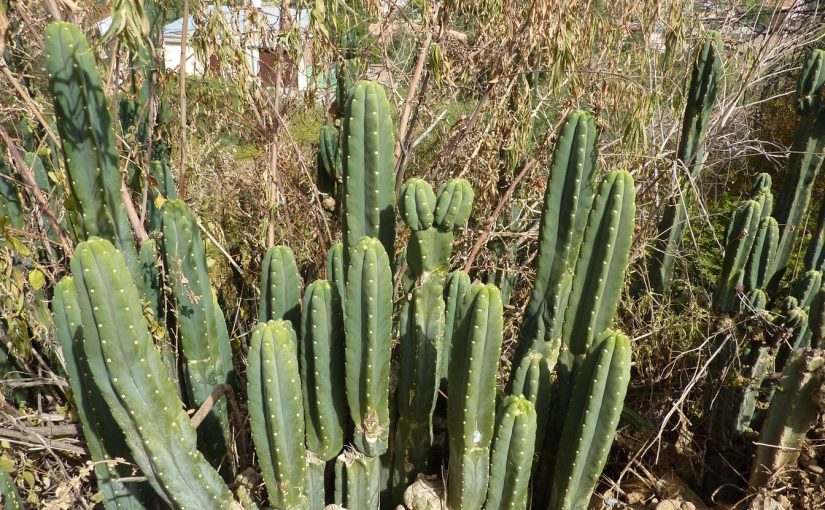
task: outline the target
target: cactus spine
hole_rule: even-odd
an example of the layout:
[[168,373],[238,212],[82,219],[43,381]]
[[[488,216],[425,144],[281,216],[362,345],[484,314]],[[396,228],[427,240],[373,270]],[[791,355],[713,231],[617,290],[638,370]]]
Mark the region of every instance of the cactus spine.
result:
[[528,486],[533,460],[533,454],[536,437],[536,413],[532,403],[522,396],[507,396],[500,406],[490,464],[490,481],[484,508],[491,510],[522,510],[527,508]]
[[491,285],[474,284],[464,298],[456,331],[453,336],[454,352],[464,355],[451,357],[449,368],[450,396],[447,409],[450,452],[448,482],[448,507],[460,510],[480,509],[484,503],[489,474],[489,452],[495,425],[495,391],[497,367],[501,352],[503,329],[503,309],[498,289]]
[[[677,152],[678,164],[688,169],[691,179],[698,177],[705,159],[705,145],[710,114],[715,102],[717,88],[721,73],[720,57],[722,53],[721,38],[717,32],[709,31],[697,55],[692,72],[683,119],[680,143]],[[676,194],[667,204],[660,223],[656,248],[649,273],[654,290],[663,295],[669,292],[674,272],[675,258],[678,254],[688,214],[688,203],[681,194]]]
[[445,309],[441,279],[438,275],[431,275],[413,292],[411,301],[405,305],[401,313],[401,337],[399,343],[399,371],[396,398],[398,417],[395,425],[396,429],[394,448],[393,485],[394,501],[401,503],[406,487],[414,482],[418,474],[425,471],[432,441],[432,416],[436,403],[440,380],[440,359],[444,335]]
[[301,304],[301,278],[292,252],[287,246],[273,246],[266,252],[262,264],[260,289],[261,293],[261,299],[259,305],[259,322],[267,322],[273,320],[288,320],[296,332],[300,332]]
[[308,286],[304,296],[301,326],[300,355],[306,425],[306,448],[325,462],[335,458],[343,448],[346,399],[344,384],[344,352],[343,319],[337,288],[327,280],[317,280]]
[[58,131],[61,138],[69,185],[82,220],[83,238],[87,239],[93,236],[104,238],[114,243],[123,254],[132,273],[137,275],[137,251],[121,193],[122,178],[119,166],[112,118],[107,105],[100,76],[95,63],[93,54],[85,38],[74,24],[55,22],[45,28],[45,63],[49,76],[49,88],[53,98]]
[[354,87],[350,95],[343,127],[344,217],[345,264],[349,265],[349,258],[361,239],[366,236],[379,239],[388,255],[394,254],[395,224],[395,182],[394,133],[389,104],[382,86],[372,82],[359,81]]
[[128,272],[124,258],[108,241],[96,238],[79,244],[71,265],[77,292],[83,326],[84,348],[95,383],[124,435],[135,461],[156,492],[176,509],[208,509],[235,508],[230,492],[217,473],[196,447],[196,434],[183,410],[172,383],[156,349],[141,310],[136,305],[139,301],[138,292]]
[[519,348],[521,356],[529,350],[546,353],[545,343],[561,336],[561,326],[570,289],[572,276],[593,198],[597,134],[594,120],[591,114],[579,111],[570,114],[564,124],[556,146],[545,194],[539,230],[537,273],[522,328]]
[[563,428],[553,479],[550,508],[561,510],[582,510],[586,509],[598,478],[605,464],[621,413],[630,375],[631,355],[630,342],[626,335],[607,329],[594,342],[576,377],[573,394]]
[[382,455],[388,448],[389,428],[389,383],[392,317],[392,276],[387,255],[379,239],[364,237],[353,250],[347,275],[345,323],[346,338],[345,361],[346,393],[351,416],[355,425],[354,444],[359,451],[370,457]]
[[306,507],[304,491],[306,480],[306,452],[304,444],[304,418],[301,387],[297,353],[297,339],[290,322],[279,320],[259,324],[253,333],[249,350],[248,385],[250,420],[253,439],[271,504],[279,510],[302,509]]
[[[163,250],[167,275],[177,312],[175,316],[177,333],[184,360],[183,381],[189,403],[192,407],[199,407],[210,395],[216,386],[230,382],[232,370],[231,350],[223,313],[215,303],[208,273],[203,241],[195,218],[188,206],[179,200],[165,202],[162,213]],[[199,442],[214,466],[224,463],[230,440],[227,408],[225,402],[217,402],[199,429]]]

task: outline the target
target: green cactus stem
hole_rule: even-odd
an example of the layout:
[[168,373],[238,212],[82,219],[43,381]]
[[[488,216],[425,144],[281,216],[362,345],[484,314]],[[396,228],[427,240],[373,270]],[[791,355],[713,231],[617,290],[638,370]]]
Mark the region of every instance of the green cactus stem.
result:
[[344,427],[346,412],[346,398],[345,391],[343,317],[337,288],[327,280],[316,280],[307,287],[303,300],[302,331],[299,348],[303,387],[307,449],[324,461],[332,460],[341,452],[344,442]]
[[45,64],[49,77],[49,89],[53,99],[58,131],[60,135],[69,186],[75,199],[75,206],[81,214],[84,240],[94,236],[111,240],[123,254],[133,275],[138,275],[138,260],[134,237],[127,216],[121,193],[122,180],[112,119],[103,90],[103,85],[95,63],[94,54],[77,26],[62,22],[53,22],[45,28]]
[[586,510],[598,478],[606,462],[619,420],[630,376],[631,356],[630,340],[620,332],[606,330],[596,339],[576,376],[573,394],[563,428],[552,484],[550,508],[561,510]]
[[464,297],[456,330],[453,336],[453,351],[463,355],[451,357],[449,368],[449,384],[450,396],[447,410],[449,438],[448,506],[458,510],[476,510],[482,508],[485,500],[489,474],[489,454],[495,423],[495,391],[497,370],[501,352],[503,329],[503,308],[498,289],[491,285],[474,284]]
[[365,456],[352,449],[348,449],[337,457],[334,468],[335,475],[334,496],[335,503],[347,509],[377,510],[379,506],[380,462],[378,457]]
[[24,510],[24,503],[19,494],[13,481],[7,472],[2,468],[0,468],[0,502],[5,510]]
[[259,322],[267,322],[273,320],[286,320],[291,323],[294,331],[300,332],[301,306],[301,278],[292,251],[287,246],[274,246],[267,250],[262,263],[260,288],[261,294],[259,305]]
[[211,467],[197,448],[197,437],[157,351],[140,308],[138,291],[127,269],[124,257],[108,241],[95,238],[78,245],[71,263],[83,324],[84,348],[95,383],[120,429],[136,463],[157,493],[176,509],[209,509],[236,508],[230,492],[215,469]]
[[445,320],[444,339],[442,349],[440,374],[442,378],[448,378],[449,360],[450,354],[452,347],[452,339],[456,328],[458,324],[458,316],[465,294],[470,290],[471,282],[469,275],[460,270],[456,270],[448,274],[444,283]]
[[793,467],[798,458],[801,446],[808,431],[813,425],[819,412],[822,410],[821,389],[825,379],[825,358],[822,351],[810,349],[796,350],[782,376],[781,388],[772,398],[759,438],[757,451],[749,481],[750,485],[756,488],[764,487],[774,475],[788,467]]
[[753,200],[748,200],[741,205],[731,216],[729,224],[724,257],[722,268],[713,297],[712,307],[717,314],[729,314],[738,308],[737,296],[744,288],[747,261],[753,247],[761,215],[761,209],[759,203]]
[[62,349],[74,401],[90,455],[95,464],[94,469],[98,487],[103,497],[103,505],[106,510],[125,509],[145,509],[143,503],[151,497],[152,492],[146,483],[136,482],[122,483],[117,479],[129,477],[131,470],[128,465],[115,463],[114,459],[121,458],[129,462],[132,457],[127,447],[123,432],[119,428],[93,379],[84,347],[83,325],[73,278],[68,276],[62,279],[55,288],[53,303],[56,338]]
[[527,508],[528,486],[533,460],[534,447],[536,436],[536,413],[532,403],[522,396],[507,396],[500,406],[490,464],[490,481],[484,508],[491,510],[519,510]]
[[804,65],[798,79],[796,93],[797,102],[796,103],[798,113],[802,115],[812,115],[817,113],[820,108],[822,100],[822,89],[825,84],[825,51],[818,49],[814,49],[809,56]]
[[325,486],[325,476],[326,462],[318,457],[307,448],[306,469],[307,478],[304,492],[306,499],[307,510],[324,510],[326,497]]
[[812,238],[807,248],[804,261],[805,269],[814,270],[825,271],[825,200],[820,207],[817,219],[816,227],[812,234]]
[[[718,84],[722,71],[720,63],[722,52],[721,36],[716,31],[708,31],[695,59],[687,95],[677,156],[678,165],[687,169],[691,179],[696,179],[701,171],[705,158],[707,131],[711,112],[715,102]],[[689,200],[682,194],[676,194],[667,203],[658,228],[659,233],[649,273],[651,282],[655,291],[663,295],[668,294],[672,282],[676,258],[678,255],[688,215]],[[679,190],[684,187],[680,183]],[[682,170],[678,168],[680,175]]]
[[565,121],[557,142],[544,197],[539,234],[536,277],[522,327],[517,357],[523,356],[527,351],[546,352],[545,342],[561,337],[561,326],[570,289],[573,271],[587,223],[588,214],[592,204],[597,154],[596,150],[597,132],[593,116],[586,112],[578,111],[570,114]]
[[438,394],[440,379],[440,358],[444,336],[445,318],[445,306],[443,298],[443,287],[440,275],[430,275],[413,293],[410,302],[406,303],[401,313],[401,336],[398,349],[399,370],[396,397],[398,416],[395,426],[394,459],[392,478],[394,502],[399,504],[403,501],[404,490],[415,481],[418,474],[426,471],[432,443],[432,417]]
[[[548,358],[539,353],[531,351],[519,360],[512,373],[509,385],[509,395],[522,396],[532,403],[537,417],[535,451],[542,452],[552,401],[552,393],[553,373],[556,363],[556,358]],[[549,351],[557,353],[559,349],[557,346]]]
[[252,334],[247,371],[250,421],[253,439],[271,504],[279,510],[306,509],[306,498],[304,492],[306,481],[306,452],[304,444],[304,418],[296,336],[289,321],[279,320],[259,324]]
[[[168,149],[164,147],[154,147],[156,151],[160,152],[160,159],[153,160],[150,164],[150,173],[156,184],[150,187],[149,198],[147,205],[147,213],[150,231],[160,231],[162,221],[161,208],[164,201],[178,199],[177,192],[169,161]],[[157,145],[164,145],[157,141]]]
[[761,216],[761,220],[772,215],[774,198],[771,191],[772,185],[772,179],[770,174],[762,173],[757,176],[751,192],[751,199],[756,201],[760,204]]
[[757,230],[745,270],[744,277],[744,289],[748,291],[755,289],[765,289],[769,281],[778,249],[779,237],[779,225],[773,217],[763,215]]
[[395,223],[395,183],[394,130],[388,101],[383,88],[375,82],[359,81],[354,87],[348,101],[348,111],[344,119],[342,139],[343,147],[342,157],[344,181],[344,239],[346,264],[363,236],[373,237],[380,240],[387,254],[394,255]]
[[320,192],[336,196],[339,184],[342,180],[342,166],[340,154],[338,150],[337,132],[333,126],[327,124],[321,127],[319,139],[319,147],[317,155],[317,185]]
[[346,267],[344,264],[344,248],[343,243],[337,242],[332,245],[328,251],[326,268],[327,274],[327,278],[332,284],[336,286],[341,302],[342,311],[345,311],[345,301],[346,293],[345,289],[346,275]]
[[[233,369],[230,346],[223,313],[215,303],[208,273],[204,245],[196,219],[187,205],[179,200],[165,202],[162,212],[162,244],[168,284],[171,288],[176,313],[174,334],[180,345],[183,357],[182,384],[190,406],[197,408],[208,398],[216,387],[231,382]],[[208,416],[198,429],[200,446],[213,465],[228,465],[227,449],[230,443],[228,413],[225,401],[219,401],[212,408]]]
[[387,255],[379,239],[364,237],[353,250],[347,275],[345,323],[345,375],[347,399],[351,416],[355,425],[353,442],[356,448],[366,456],[375,457],[387,452],[390,426],[389,409],[389,378],[392,335],[392,276]]
[[25,226],[25,217],[17,185],[12,175],[11,169],[4,158],[0,155],[0,223],[7,225],[15,229],[22,230]]

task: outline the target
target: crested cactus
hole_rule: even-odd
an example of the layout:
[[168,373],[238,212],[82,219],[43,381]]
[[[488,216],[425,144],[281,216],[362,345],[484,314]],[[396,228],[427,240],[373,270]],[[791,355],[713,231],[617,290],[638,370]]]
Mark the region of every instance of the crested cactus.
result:
[[287,246],[273,246],[266,252],[262,264],[260,289],[261,295],[259,306],[259,322],[267,322],[273,320],[286,320],[290,322],[295,332],[300,332],[301,304],[301,278],[292,252]]
[[822,100],[821,94],[823,86],[825,86],[825,51],[818,49],[814,49],[804,64],[797,83],[796,96],[797,100],[796,104],[798,113],[805,115],[811,115],[816,113],[820,108]]
[[737,296],[744,289],[745,277],[748,259],[755,240],[761,215],[761,209],[759,203],[753,200],[748,200],[741,205],[731,216],[729,224],[722,270],[713,297],[713,310],[719,314],[729,314],[738,308]]
[[456,270],[448,274],[445,280],[444,285],[445,318],[444,339],[442,349],[440,373],[442,378],[448,377],[449,363],[449,359],[452,348],[452,341],[455,330],[458,324],[458,316],[465,294],[470,290],[471,282],[469,275],[460,270]]
[[249,350],[248,383],[250,422],[253,439],[271,504],[279,510],[302,509],[307,506],[304,491],[306,480],[306,452],[304,444],[304,416],[297,350],[297,340],[290,321],[279,320],[259,324],[253,332]]
[[495,397],[496,375],[501,352],[503,329],[503,309],[498,289],[491,285],[474,284],[464,297],[456,329],[453,336],[453,351],[462,355],[453,355],[450,360],[449,379],[450,396],[447,410],[450,454],[448,480],[448,506],[460,510],[480,509],[484,503],[489,475],[489,452],[495,425]]
[[120,429],[136,463],[157,493],[172,507],[205,509],[236,508],[230,492],[215,469],[211,467],[196,446],[197,437],[156,349],[141,310],[136,305],[139,301],[138,291],[127,270],[124,257],[106,240],[94,238],[78,245],[71,267],[80,307],[84,338],[83,345],[95,383]]
[[387,255],[379,239],[364,237],[353,250],[347,274],[345,322],[345,375],[347,399],[351,416],[355,425],[354,444],[359,451],[370,457],[377,457],[387,451],[389,436],[389,380],[391,348],[392,308],[392,276]]
[[[208,398],[217,386],[231,381],[233,371],[230,345],[223,313],[215,303],[208,273],[204,245],[196,219],[187,205],[179,200],[165,202],[162,212],[162,245],[168,283],[171,287],[175,310],[175,336],[179,342],[183,357],[182,383],[189,405],[197,408]],[[213,465],[225,464],[230,440],[227,408],[225,402],[218,402],[213,407],[203,424],[199,428],[199,442]]]
[[377,510],[379,506],[380,462],[378,457],[365,456],[354,450],[348,449],[336,458],[334,467],[335,475],[334,500],[336,504],[348,509]]
[[445,309],[441,279],[438,275],[431,275],[413,291],[411,301],[402,308],[399,346],[398,350],[399,370],[396,398],[398,417],[395,424],[396,429],[394,447],[393,483],[394,501],[401,503],[405,488],[415,481],[418,474],[426,470],[432,439],[432,416],[436,403],[440,380],[440,359],[444,337]]
[[607,329],[594,341],[586,358],[576,376],[572,399],[565,421],[556,462],[551,492],[550,508],[561,510],[585,510],[606,461],[610,446],[615,435],[630,377],[631,355],[630,341],[624,334]]
[[94,236],[111,240],[123,254],[133,275],[138,275],[137,251],[121,193],[122,180],[119,164],[112,118],[108,108],[100,75],[95,64],[94,55],[85,38],[74,24],[54,21],[45,28],[45,64],[49,77],[49,89],[53,99],[58,131],[60,135],[69,185],[82,221],[84,240]]
[[536,279],[534,283],[529,304],[524,318],[519,346],[519,357],[528,351],[545,352],[545,342],[561,337],[561,327],[571,284],[571,278],[587,223],[588,213],[592,204],[595,182],[597,132],[593,115],[579,111],[570,114],[565,121],[558,139],[544,197],[539,234]]
[[484,508],[491,510],[519,510],[527,508],[528,486],[533,460],[533,454],[536,437],[536,414],[533,404],[522,396],[508,396],[500,405],[490,463],[490,479]]
[[[718,84],[722,72],[720,62],[722,51],[721,38],[717,32],[709,30],[695,60],[688,89],[679,145],[677,151],[677,158],[679,165],[687,169],[691,179],[697,178],[704,163],[707,132],[710,115],[715,102]],[[675,264],[688,216],[688,203],[682,194],[677,194],[667,203],[658,228],[659,233],[649,273],[654,290],[663,295],[668,293],[671,285]]]
[[802,349],[795,352],[782,377],[781,388],[774,396],[768,409],[758,443],[757,452],[749,482],[754,487],[763,487],[776,472],[796,462],[800,452],[800,446],[822,408],[821,389],[825,379],[825,358],[822,351],[811,349]]
[[394,135],[389,103],[382,87],[375,82],[359,81],[354,87],[349,97],[347,113],[343,126],[342,142],[343,186],[345,263],[349,265],[349,259],[363,236],[378,238],[389,256],[394,254],[395,224],[395,178]]
[[344,354],[343,317],[337,287],[327,280],[318,280],[308,285],[304,297],[299,348],[306,426],[306,444],[308,450],[324,461],[331,460],[340,453],[344,444],[344,428],[346,413],[346,398],[344,386]]
[[[56,338],[62,348],[74,400],[90,455],[95,464],[94,469],[99,489],[103,497],[103,505],[107,510],[122,509],[142,509],[149,496],[147,484],[139,482],[123,483],[118,480],[129,476],[131,469],[124,464],[106,463],[117,458],[131,459],[123,433],[116,423],[90,373],[89,360],[85,352],[82,320],[73,278],[68,276],[63,278],[55,288],[53,303]],[[100,364],[99,358],[91,361]]]

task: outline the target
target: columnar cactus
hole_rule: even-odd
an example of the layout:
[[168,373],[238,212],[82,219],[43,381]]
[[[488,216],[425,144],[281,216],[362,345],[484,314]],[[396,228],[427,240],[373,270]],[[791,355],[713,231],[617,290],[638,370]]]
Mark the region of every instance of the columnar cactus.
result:
[[86,39],[74,24],[54,21],[45,28],[45,63],[49,78],[49,88],[53,99],[58,131],[60,135],[69,185],[82,221],[84,240],[94,236],[107,239],[114,243],[123,254],[132,273],[137,275],[137,250],[121,194],[122,181],[112,119],[92,52]]
[[815,114],[820,108],[822,100],[821,93],[823,86],[825,86],[825,64],[825,51],[818,49],[814,49],[807,59],[799,76],[796,90],[797,106],[798,113],[805,115]]
[[196,430],[192,427],[157,351],[140,308],[138,291],[127,270],[124,257],[106,240],[94,238],[78,245],[71,266],[77,293],[83,327],[83,345],[95,383],[120,429],[136,463],[157,493],[172,507],[182,509],[208,509],[235,508],[231,494],[219,475],[209,464],[197,448]]
[[503,310],[498,289],[491,285],[474,284],[464,298],[453,339],[454,352],[463,354],[451,356],[449,368],[449,379],[450,396],[447,409],[450,455],[448,481],[448,507],[460,510],[480,509],[484,503],[489,474],[489,451],[495,424],[495,392],[497,368],[501,352],[503,329]]
[[718,280],[716,289],[713,295],[713,310],[719,314],[730,314],[738,308],[737,296],[744,289],[745,277],[747,265],[756,236],[761,216],[761,208],[758,202],[752,200],[748,200],[732,213],[729,224],[722,270]]
[[606,330],[596,339],[576,376],[572,397],[565,421],[555,465],[549,508],[561,510],[585,510],[603,468],[618,425],[630,376],[631,356],[630,340],[624,335],[616,331]]
[[161,212],[161,206],[164,201],[178,199],[177,192],[170,165],[166,147],[160,142],[155,142],[154,150],[160,153],[160,158],[151,161],[149,170],[152,177],[157,185],[150,188],[147,205],[147,213],[149,228],[153,231],[160,231],[162,219]]
[[519,346],[519,357],[528,351],[546,352],[544,343],[561,336],[561,326],[569,293],[573,271],[587,223],[588,214],[592,203],[595,182],[597,130],[592,115],[586,112],[578,111],[570,114],[565,121],[557,142],[544,198],[539,234],[536,278],[533,287],[529,304],[524,318]]
[[444,283],[445,320],[444,337],[441,359],[441,364],[440,373],[442,378],[447,378],[448,376],[450,354],[452,349],[452,341],[455,330],[458,324],[458,316],[465,294],[470,290],[471,282],[469,275],[460,270],[456,270],[448,274]]
[[260,288],[261,296],[259,307],[259,322],[267,322],[271,320],[286,320],[291,323],[294,331],[300,332],[301,304],[301,278],[292,252],[287,246],[272,246],[266,253],[262,263]]
[[351,416],[355,425],[354,444],[359,451],[370,457],[382,455],[388,449],[389,429],[389,374],[390,370],[392,314],[392,276],[387,255],[379,239],[364,237],[353,250],[347,276],[345,322],[346,341],[345,356],[345,375],[347,399]]
[[346,267],[344,264],[344,248],[343,243],[339,242],[332,245],[329,250],[327,256],[327,263],[326,267],[327,275],[327,279],[337,288],[341,301],[341,307],[345,312],[345,299],[346,293],[345,289],[346,275]]
[[13,179],[11,170],[4,158],[0,155],[0,221],[16,229],[23,229],[25,225],[25,217],[17,185]]
[[20,496],[14,483],[9,475],[4,469],[0,468],[0,502],[6,510],[24,510],[24,503]]
[[344,119],[342,139],[343,149],[342,158],[344,181],[344,227],[345,263],[349,265],[349,258],[361,239],[366,236],[378,238],[387,254],[394,254],[395,224],[395,180],[394,133],[389,103],[382,87],[375,82],[359,81],[354,87],[349,98],[347,114]]
[[821,271],[825,271],[825,200],[820,207],[817,219],[816,227],[812,234],[812,238],[807,248],[804,261],[806,269],[813,269]]
[[306,509],[306,497],[304,493],[306,481],[306,452],[304,444],[304,417],[296,335],[289,321],[279,320],[259,324],[253,333],[250,345],[247,376],[249,401],[250,423],[254,443],[271,504],[279,510]]
[[[142,509],[151,494],[147,484],[139,482],[123,483],[118,480],[130,476],[131,469],[122,464],[106,463],[117,458],[131,460],[131,455],[126,445],[124,435],[111,413],[91,374],[90,361],[85,353],[83,325],[73,278],[68,276],[63,278],[55,288],[53,304],[56,338],[61,346],[76,408],[90,455],[95,464],[95,471],[98,487],[103,497],[103,505],[107,510],[122,509]],[[91,362],[100,363],[98,358]]]
[[344,384],[344,351],[343,318],[340,299],[337,288],[327,280],[316,280],[307,287],[304,297],[299,348],[306,426],[306,441],[307,449],[324,461],[332,460],[340,453],[344,444],[344,428],[346,412],[346,398]]
[[[722,51],[721,38],[717,32],[709,31],[696,57],[687,94],[680,141],[677,153],[677,162],[687,168],[691,179],[698,177],[704,162],[706,138],[710,114],[715,102],[717,87],[722,72],[720,62]],[[675,261],[682,239],[687,217],[687,203],[684,196],[677,194],[667,204],[658,228],[659,233],[649,273],[654,290],[661,294],[668,294],[673,276]]]
[[536,436],[536,414],[533,404],[522,396],[508,396],[500,405],[490,463],[490,479],[484,508],[491,510],[518,510],[527,508],[528,486],[533,460],[533,455]]
[[[764,215],[760,220],[744,273],[744,289],[749,291],[755,289],[764,289],[769,282],[777,253],[779,238],[779,226],[774,217]],[[764,212],[761,204],[760,211]]]
[[[197,407],[201,405],[218,385],[230,382],[233,372],[231,350],[223,312],[215,303],[208,272],[203,241],[195,217],[187,205],[179,200],[165,202],[162,212],[163,253],[168,281],[174,298],[176,334],[183,354],[184,366],[182,386],[185,390],[190,406]],[[215,404],[204,422],[199,428],[199,442],[213,465],[226,464],[229,439],[228,413],[225,402],[221,401]]]
[[749,481],[751,485],[758,488],[766,485],[774,473],[795,462],[799,455],[801,444],[822,408],[821,389],[825,379],[825,357],[821,350],[803,349],[795,352],[783,374],[780,392],[776,393],[771,401],[758,442],[757,453]]
[[400,337],[398,351],[399,369],[396,399],[398,417],[395,425],[396,429],[394,446],[393,487],[393,500],[401,504],[405,488],[415,481],[418,474],[425,471],[432,442],[432,416],[436,403],[440,380],[440,359],[444,335],[445,309],[441,279],[440,275],[431,275],[413,291],[411,301],[404,306],[401,313]]
[[317,155],[317,183],[319,191],[335,196],[337,193],[338,186],[342,179],[342,165],[341,158],[338,148],[337,138],[338,134],[334,127],[328,124],[323,126],[320,131],[319,142],[319,147]]
[[334,468],[335,474],[334,502],[342,507],[349,509],[377,510],[379,506],[380,462],[378,457],[365,456],[354,450],[348,449],[337,457]]
[[[556,364],[556,359],[546,357],[542,354],[530,351],[527,355],[521,358],[513,369],[509,385],[509,394],[516,396],[522,396],[532,403],[537,417],[536,422],[536,432],[535,451],[542,452],[547,425],[549,418],[552,400],[553,371]],[[558,353],[558,346],[550,351]]]

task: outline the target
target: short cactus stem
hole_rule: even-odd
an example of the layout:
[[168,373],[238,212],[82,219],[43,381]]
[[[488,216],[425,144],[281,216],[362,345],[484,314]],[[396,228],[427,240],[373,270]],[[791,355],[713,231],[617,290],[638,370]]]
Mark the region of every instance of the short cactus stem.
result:
[[[514,368],[511,377],[509,387],[509,395],[522,396],[532,403],[537,417],[535,451],[542,452],[551,406],[552,396],[553,371],[556,364],[556,358],[546,357],[542,354],[531,351],[522,358]],[[549,351],[558,354],[558,347]]]
[[380,459],[376,457],[370,457],[362,455],[356,451],[348,449],[336,458],[334,470],[335,474],[334,502],[348,509],[377,510],[379,506],[380,486]]
[[820,109],[822,100],[821,96],[821,92],[825,83],[825,52],[821,49],[814,49],[809,56],[804,65],[798,79],[796,92],[797,104],[797,112],[802,115],[812,115],[817,113]]
[[[779,226],[775,219],[769,216],[765,217],[763,213],[754,240],[745,270],[744,279],[744,290],[764,289],[769,282],[777,253],[779,238]],[[767,205],[764,201],[760,203]]]
[[713,310],[719,314],[729,314],[738,309],[738,294],[744,290],[744,284],[746,265],[754,243],[761,216],[761,211],[759,203],[753,200],[749,200],[744,203],[732,214],[728,229],[727,242],[722,268],[713,297]]
[[480,509],[484,503],[489,474],[489,454],[495,423],[495,394],[496,376],[501,350],[503,331],[503,308],[498,289],[491,285],[474,284],[464,298],[453,339],[453,353],[449,367],[449,393],[447,414],[448,420],[450,457],[449,462],[448,503],[450,508],[465,510]]
[[306,452],[304,444],[304,420],[300,377],[296,347],[297,343],[296,336],[289,322],[281,320],[259,324],[253,332],[249,352],[248,385],[250,423],[253,439],[271,504],[279,510],[306,509],[306,498],[304,493],[306,482]]
[[267,250],[262,263],[260,288],[261,296],[259,307],[259,322],[267,322],[271,320],[286,320],[291,323],[294,331],[300,332],[301,302],[301,279],[293,253],[287,246],[274,246]]
[[314,455],[311,451],[307,451],[307,479],[304,492],[306,500],[307,510],[323,510],[325,507],[325,474],[326,462]]
[[522,396],[507,396],[500,406],[492,449],[489,486],[484,508],[490,510],[522,510],[527,508],[528,487],[533,460],[534,447],[536,438],[536,414],[533,404]]
[[345,301],[346,293],[345,289],[346,275],[346,267],[344,264],[344,248],[343,243],[339,242],[332,245],[329,250],[327,256],[327,262],[326,267],[327,279],[336,286],[341,302],[342,311],[345,311]]
[[345,325],[345,377],[348,406],[355,426],[354,435],[354,445],[363,454],[376,457],[386,452],[388,447],[390,426],[389,407],[389,380],[391,356],[392,300],[392,275],[387,255],[380,241],[374,238],[363,237],[353,251],[347,275]]

